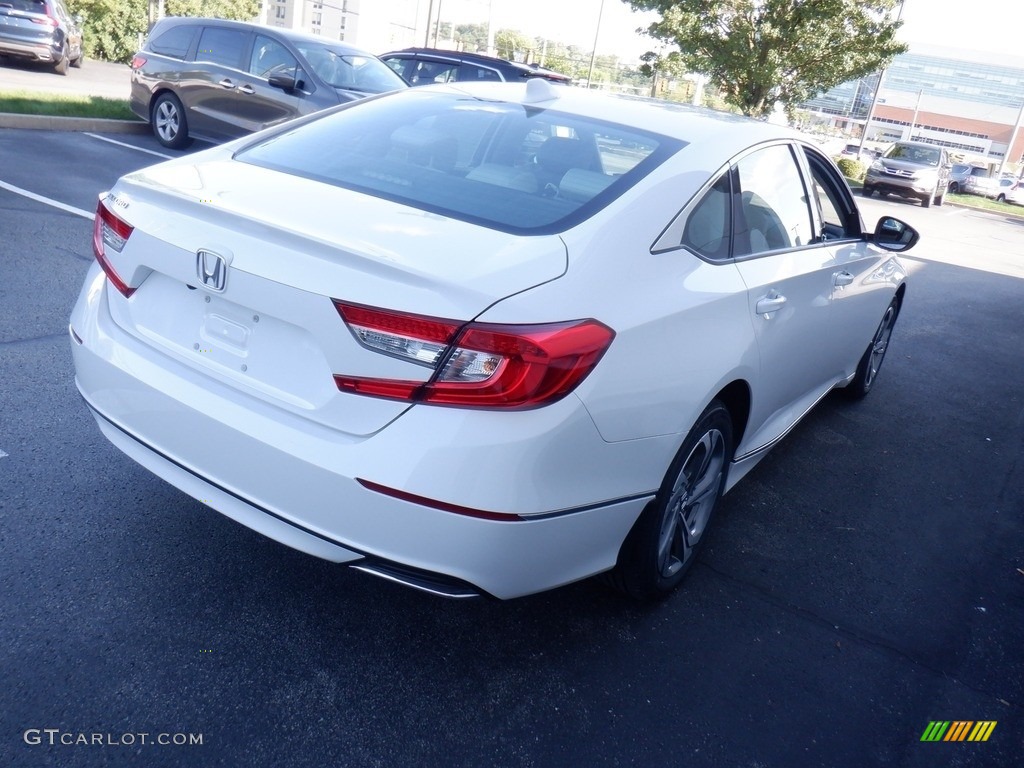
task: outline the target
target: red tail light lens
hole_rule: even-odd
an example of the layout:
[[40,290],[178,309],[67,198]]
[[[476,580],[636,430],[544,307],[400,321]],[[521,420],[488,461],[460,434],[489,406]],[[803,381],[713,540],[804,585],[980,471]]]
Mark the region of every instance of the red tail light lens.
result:
[[94,218],[93,249],[95,258],[105,273],[111,284],[123,295],[128,299],[135,292],[135,288],[130,287],[117,273],[106,254],[108,248],[114,252],[121,253],[134,228],[122,220],[109,210],[101,199],[98,203],[96,214]]
[[373,396],[447,406],[514,409],[534,408],[557,401],[573,390],[591,372],[614,339],[614,331],[594,319],[532,325],[471,323],[403,314],[335,301],[335,306],[358,341],[370,350],[433,368],[435,373],[425,382],[335,375],[335,382],[340,390]]
[[141,68],[146,64],[147,60],[146,58],[137,54],[133,56],[129,67],[133,70],[137,70]]
[[59,24],[59,20],[51,16],[47,16],[42,18],[36,17],[31,18],[31,22],[39,24],[53,27],[57,27]]

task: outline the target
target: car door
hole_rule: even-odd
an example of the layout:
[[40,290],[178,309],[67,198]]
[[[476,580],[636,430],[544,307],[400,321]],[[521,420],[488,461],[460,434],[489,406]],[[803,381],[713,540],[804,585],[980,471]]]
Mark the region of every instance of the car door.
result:
[[816,247],[808,196],[793,144],[777,143],[755,149],[735,160],[736,185],[733,198],[733,257],[746,288],[749,317],[753,327],[760,358],[760,373],[753,389],[748,433],[740,449],[756,450],[781,436],[835,383],[836,374],[830,342],[832,286],[836,260],[830,249]]
[[829,253],[832,260],[831,295],[831,312],[826,361],[837,378],[844,378],[853,373],[891,299],[892,289],[889,279],[893,272],[886,266],[893,262],[893,255],[871,245],[864,238],[859,214],[848,187],[828,160],[812,147],[802,146],[802,155],[811,195],[816,247]]
[[246,100],[250,94],[239,91],[239,86],[248,79],[243,70],[243,63],[251,47],[253,33],[245,29],[215,26],[203,26],[193,63],[181,75],[179,95],[185,108],[190,132],[215,140],[225,140],[237,137],[252,129],[243,127],[252,123],[245,118]]
[[[239,126],[247,131],[256,131],[296,117],[314,109],[304,109],[311,92],[312,86],[303,75],[303,69],[296,58],[283,43],[263,34],[256,34],[245,72],[238,76],[235,89],[239,97],[237,102]],[[274,74],[283,74],[295,77],[298,87],[289,93],[269,84],[269,77]]]

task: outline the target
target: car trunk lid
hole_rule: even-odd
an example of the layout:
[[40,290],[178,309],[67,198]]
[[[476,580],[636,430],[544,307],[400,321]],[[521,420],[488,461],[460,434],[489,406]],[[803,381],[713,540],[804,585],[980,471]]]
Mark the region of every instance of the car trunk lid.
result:
[[426,381],[434,370],[361,347],[341,319],[331,299],[422,315],[468,321],[502,298],[560,276],[566,270],[565,244],[556,236],[519,237],[311,180],[232,161],[226,150],[214,150],[203,159],[184,158],[124,177],[107,197],[106,206],[134,229],[121,253],[107,254],[118,274],[136,291],[129,300],[113,293],[109,306],[116,322],[135,337],[194,368],[276,406],[292,410],[326,426],[358,435],[377,431],[407,408],[407,404],[339,392],[332,377],[336,374]]

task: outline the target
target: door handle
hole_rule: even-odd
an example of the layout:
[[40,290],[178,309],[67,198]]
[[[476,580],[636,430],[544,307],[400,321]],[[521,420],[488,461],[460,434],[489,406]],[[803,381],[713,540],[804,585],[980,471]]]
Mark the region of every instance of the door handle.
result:
[[835,287],[842,287],[851,284],[854,280],[854,275],[844,270],[834,274],[833,279],[833,283]]
[[254,94],[255,90],[250,84],[246,84],[241,86],[237,89],[240,93],[249,94]]
[[769,294],[759,299],[755,306],[757,314],[766,314],[777,311],[783,307],[787,300],[785,296],[780,295],[772,289]]
[[230,79],[226,78],[221,80],[218,84],[223,87],[227,89],[231,89],[235,87],[233,82]]

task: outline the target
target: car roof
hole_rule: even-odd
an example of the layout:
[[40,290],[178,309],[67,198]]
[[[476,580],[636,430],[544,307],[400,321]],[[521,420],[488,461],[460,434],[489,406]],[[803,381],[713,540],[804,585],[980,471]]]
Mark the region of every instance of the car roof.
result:
[[273,27],[239,21],[202,17],[164,17],[158,21],[150,31],[149,35],[151,39],[153,34],[165,27],[188,25],[197,25],[254,31],[270,36],[276,36],[291,42],[316,43],[320,45],[344,52],[369,56],[373,56],[369,52],[347,43],[300,32],[285,28]]
[[525,64],[483,54],[430,48],[421,48],[412,47],[404,49],[381,54],[381,58],[396,56],[427,56],[469,63],[473,63],[515,70],[530,75],[538,75],[571,81],[571,77],[562,73],[539,66]]
[[656,133],[688,142],[719,145],[722,151],[730,156],[753,144],[779,139],[806,141],[799,133],[788,128],[730,113],[674,102],[555,85],[536,77],[525,82],[433,84],[414,89],[418,91],[446,93],[461,92],[483,100],[517,103],[534,108],[547,108]]

